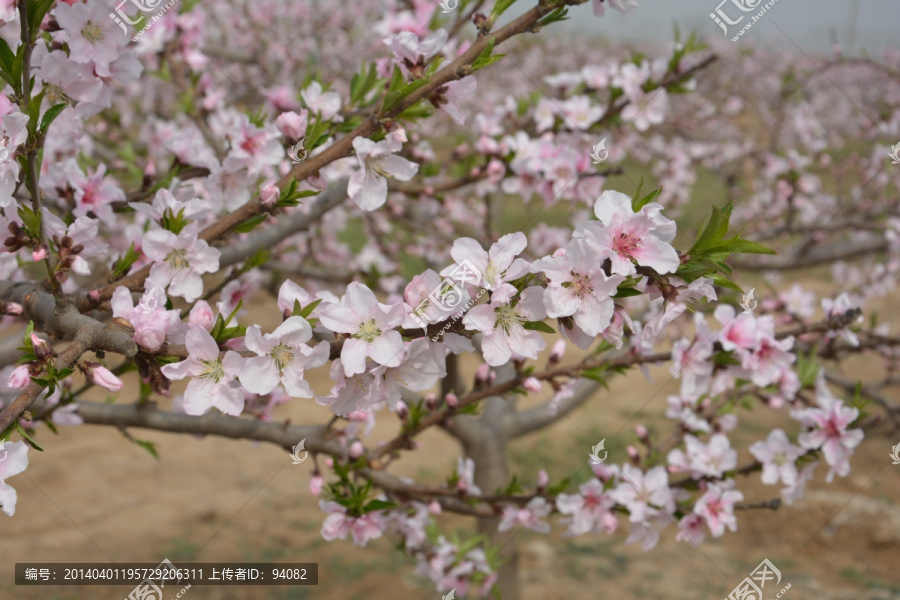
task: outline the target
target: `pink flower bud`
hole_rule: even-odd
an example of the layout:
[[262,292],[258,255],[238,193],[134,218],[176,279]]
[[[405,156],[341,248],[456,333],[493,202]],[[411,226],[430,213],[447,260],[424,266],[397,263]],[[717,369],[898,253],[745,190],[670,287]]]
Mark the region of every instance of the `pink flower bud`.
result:
[[332,457],[326,457],[323,461],[326,466],[330,468],[333,468],[334,462]]
[[76,256],[72,257],[71,270],[78,275],[91,275],[90,267],[86,260],[80,256]]
[[433,500],[428,504],[428,509],[429,513],[436,516],[442,514],[442,508],[439,502]]
[[396,408],[396,412],[399,419],[404,420],[408,417],[409,413],[408,407],[404,401],[401,400],[397,402]]
[[21,315],[24,309],[22,305],[14,302],[8,302],[4,304],[4,313],[10,315]]
[[445,401],[448,406],[452,408],[458,406],[459,401],[457,396],[453,393],[448,393],[445,397]]
[[533,377],[529,377],[524,380],[522,384],[523,388],[529,392],[534,393],[540,393],[542,389],[542,384],[537,378]]
[[642,425],[636,425],[635,430],[638,437],[641,441],[645,443],[649,443],[649,433],[647,429]]
[[40,246],[32,251],[32,256],[34,261],[37,262],[43,260],[47,257],[48,253],[47,248],[41,244]]
[[551,364],[559,363],[563,359],[566,349],[566,341],[562,339],[558,339],[554,344],[551,351],[550,360]]
[[287,138],[293,141],[303,138],[306,134],[308,122],[308,110],[304,109],[298,114],[292,111],[283,113],[276,119],[275,123],[280,132]]
[[356,459],[360,457],[364,454],[365,450],[363,444],[358,440],[353,442],[350,446],[349,450],[349,454],[352,459]]
[[155,162],[151,158],[148,162],[144,170],[144,175],[148,177],[154,177],[157,173]]
[[189,314],[188,321],[189,327],[199,326],[208,331],[211,329],[215,321],[213,312],[209,304],[203,300],[199,300],[192,308]]
[[318,474],[316,474],[311,477],[309,484],[310,491],[314,496],[318,496],[321,494],[324,484],[324,480],[322,476]]
[[44,361],[52,355],[52,351],[46,341],[42,339],[35,334],[31,332],[31,339],[33,348],[36,358],[40,361]]
[[280,190],[274,184],[269,184],[262,188],[260,192],[260,202],[263,207],[271,207],[275,205],[280,196]]
[[475,376],[476,382],[487,382],[489,378],[490,370],[490,365],[484,363],[478,367],[477,371]]
[[546,471],[542,469],[539,472],[537,478],[537,485],[539,489],[543,489],[548,485],[549,481],[549,477]]
[[8,387],[16,389],[22,388],[26,386],[30,383],[31,379],[28,365],[23,364],[17,367],[11,372],[7,383]]
[[426,407],[430,410],[434,410],[437,404],[436,397],[435,393],[430,393],[425,396],[425,401]]
[[112,392],[117,392],[125,385],[122,381],[106,368],[98,363],[85,362],[85,374],[89,381],[106,389]]
[[93,301],[99,301],[100,297],[100,293],[99,290],[95,289],[94,290],[90,290],[88,293],[88,297]]
[[631,445],[628,445],[626,449],[628,455],[632,461],[636,464],[640,462],[640,457],[639,453],[637,449]]

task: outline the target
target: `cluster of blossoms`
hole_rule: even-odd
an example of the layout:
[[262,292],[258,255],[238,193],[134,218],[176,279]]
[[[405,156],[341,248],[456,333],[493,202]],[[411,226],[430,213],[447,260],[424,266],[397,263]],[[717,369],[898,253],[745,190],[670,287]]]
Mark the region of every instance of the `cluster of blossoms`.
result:
[[[171,410],[194,417],[216,410],[229,416],[274,421],[273,408],[295,398],[312,400],[335,413],[333,436],[343,450],[323,462],[339,476],[320,503],[325,540],[397,538],[439,589],[486,597],[500,577],[485,549],[429,531],[447,498],[489,508],[500,532],[523,528],[546,534],[556,512],[571,535],[614,534],[626,520],[631,541],[652,549],[668,524],[677,523],[676,539],[696,543],[738,528],[734,510],[745,500],[736,476],[757,472],[789,504],[800,498],[819,461],[828,464],[827,480],[849,475],[851,457],[863,438],[860,411],[839,398],[825,375],[806,368],[820,338],[832,353],[877,348],[889,371],[898,361],[885,324],[868,332],[852,319],[867,299],[894,289],[900,266],[900,223],[889,203],[899,180],[880,172],[875,154],[835,160],[844,138],[874,139],[882,131],[900,132],[900,110],[879,97],[898,97],[896,82],[883,82],[859,99],[881,122],[865,122],[841,100],[830,118],[822,100],[795,100],[778,70],[758,72],[742,56],[723,54],[743,68],[716,72],[709,83],[693,79],[703,45],[679,41],[662,53],[594,53],[557,39],[516,50],[518,68],[485,80],[478,73],[498,57],[490,47],[409,106],[394,110],[485,37],[496,19],[474,13],[478,39],[461,41],[430,0],[317,12],[304,3],[275,1],[236,17],[229,4],[188,6],[156,24],[132,47],[100,0],[65,0],[48,12],[30,44],[14,6],[0,7],[0,36],[14,51],[28,45],[37,109],[31,108],[27,91],[0,93],[0,225],[10,232],[0,262],[1,295],[30,278],[29,263],[46,261],[53,293],[90,315],[109,314],[138,347],[133,361],[146,388],[168,397],[170,381],[186,381]],[[602,361],[560,366],[567,344],[643,368],[668,356],[681,387],[666,412],[678,431],[675,442],[657,445],[641,425],[636,431],[647,452],[628,446],[629,463],[592,465],[592,477],[566,489],[551,488],[543,471],[528,501],[486,498],[476,481],[479,456],[459,459],[455,474],[425,502],[385,489],[368,498],[345,475],[373,462],[361,440],[372,432],[377,412],[387,407],[403,427],[397,442],[376,457],[416,449],[423,422],[453,431],[452,417],[490,394],[528,393],[549,398],[540,416],[557,417],[588,380],[605,380]],[[817,295],[797,283],[761,298],[759,312],[737,312],[728,255],[766,251],[745,239],[748,231],[764,241],[814,232],[799,252],[818,247],[829,258],[831,236],[819,231],[850,190],[831,187],[822,171],[867,175],[866,215],[874,222],[853,234],[854,219],[832,225],[849,258],[867,248],[886,257],[869,270],[838,262],[832,272],[852,290],[820,301],[826,331],[811,332]],[[74,367],[59,369],[50,343],[31,333],[31,356],[1,372],[3,405],[41,383],[38,419],[15,418],[32,433],[37,422],[80,425]],[[700,170],[722,173],[738,199],[732,216],[746,233],[726,240],[732,206],[716,211],[690,251],[676,251],[676,216]],[[740,423],[733,400],[748,391],[794,420],[749,446],[754,463],[742,467],[728,434]],[[501,236],[497,221],[502,195],[525,207],[573,208],[565,226],[510,224]],[[778,136],[764,144],[742,135],[734,117],[749,112],[730,78],[753,69],[758,118]],[[6,441],[0,452],[0,506],[12,516],[17,492],[4,481],[27,468],[27,443]],[[644,197],[614,191],[611,180],[633,161],[645,166],[666,186]],[[208,68],[214,52],[258,44],[280,58],[274,62],[246,56],[228,71]],[[118,393],[123,380],[98,362],[77,360],[86,382]],[[276,288],[281,323],[269,331],[246,306]],[[593,13],[633,11],[636,0],[592,0]],[[459,362],[477,357],[472,394],[459,389]],[[23,304],[2,301],[0,311],[11,320],[28,312]],[[605,168],[592,155],[608,132],[611,140]],[[331,389],[314,389],[310,371],[328,371]],[[324,69],[347,77],[345,82],[304,75]],[[858,87],[885,78],[870,64]],[[310,486],[317,497],[325,486],[318,465]],[[153,90],[137,79],[146,71],[160,76]],[[328,199],[346,181],[346,206]],[[536,371],[555,333],[547,370]],[[355,34],[377,20],[374,40]],[[26,192],[46,199],[28,210]],[[336,44],[345,50],[329,60],[323,56]],[[358,56],[376,57],[360,73]],[[107,151],[109,141],[123,144],[120,155]]]

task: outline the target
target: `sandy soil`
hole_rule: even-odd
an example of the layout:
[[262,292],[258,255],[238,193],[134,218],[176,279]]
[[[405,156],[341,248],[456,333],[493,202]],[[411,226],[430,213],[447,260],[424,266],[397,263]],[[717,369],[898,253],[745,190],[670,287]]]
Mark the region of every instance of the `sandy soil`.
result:
[[[9,481],[20,493],[15,518],[0,515],[0,535],[3,541],[0,581],[0,598],[122,600],[130,590],[126,587],[17,587],[12,584],[14,562],[173,562],[243,561],[318,562],[320,584],[316,587],[193,587],[184,596],[196,600],[283,599],[436,599],[440,597],[417,571],[412,561],[383,538],[360,550],[347,542],[326,543],[318,534],[323,516],[308,488],[309,462],[294,467],[285,451],[262,444],[134,430],[133,436],[159,443],[159,461],[109,427],[62,428],[58,437],[44,430],[39,438],[47,452],[31,452],[29,470]],[[739,513],[739,531],[696,547],[674,541],[675,527],[665,529],[660,547],[649,553],[624,544],[624,535],[565,538],[561,532],[546,536],[523,532],[519,536],[524,555],[521,575],[525,600],[611,597],[717,600],[723,597],[765,557],[773,561],[791,587],[785,597],[789,599],[856,600],[900,599],[900,466],[892,466],[887,454],[898,440],[870,433],[853,458],[851,476],[826,485],[821,465],[803,501],[776,511],[754,511]],[[512,464],[525,480],[532,480],[539,466],[557,465],[550,475],[560,477],[583,459],[591,444],[606,436],[610,451],[623,448],[636,421],[666,431],[665,398],[677,388],[666,368],[653,368],[651,384],[638,372],[612,380],[610,391],[556,426],[513,445]],[[400,461],[398,473],[437,482],[451,472],[461,448],[444,433],[433,431],[421,436],[426,448]],[[739,449],[764,436],[769,427],[787,422],[787,415],[764,409],[741,413],[741,425],[732,440]],[[299,400],[278,409],[277,416],[297,422],[325,422],[329,413],[312,402]],[[770,499],[778,492],[758,483],[758,476],[742,484],[748,502]],[[384,419],[367,442],[390,437],[396,430],[392,420]],[[845,371],[850,377],[866,377],[878,367],[858,361]],[[471,525],[463,518],[444,518],[444,530]],[[322,373],[312,383],[321,392],[330,386]],[[257,319],[265,326],[273,315],[269,311]]]

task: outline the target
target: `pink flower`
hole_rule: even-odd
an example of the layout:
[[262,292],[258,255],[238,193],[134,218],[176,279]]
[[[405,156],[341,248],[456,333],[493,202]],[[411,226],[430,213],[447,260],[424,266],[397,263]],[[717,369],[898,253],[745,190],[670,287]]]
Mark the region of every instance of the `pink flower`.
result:
[[460,101],[465,99],[473,95],[477,86],[477,82],[474,76],[468,76],[458,80],[449,82],[443,86],[438,91],[440,94],[439,108],[459,125],[465,124],[465,114],[460,105]]
[[238,131],[232,134],[230,151],[222,166],[229,172],[236,172],[245,167],[250,176],[260,175],[264,167],[277,165],[284,160],[284,153],[280,140],[280,133],[273,125],[267,125],[261,128],[251,123],[248,116],[241,114],[238,123]]
[[143,243],[143,253],[154,262],[145,286],[150,290],[154,287],[167,288],[171,295],[183,297],[188,302],[194,302],[203,292],[203,285],[201,274],[218,271],[220,251],[209,246],[207,242],[198,238],[196,228],[189,226],[177,235],[165,229],[153,229],[144,234]]
[[737,520],[734,514],[734,504],[745,499],[741,491],[729,490],[712,483],[706,492],[695,504],[694,513],[704,518],[714,538],[721,537],[727,527],[730,531],[737,531]]
[[792,411],[790,416],[813,430],[800,435],[798,441],[803,448],[812,449],[821,449],[826,462],[831,467],[825,480],[832,481],[835,473],[844,478],[850,471],[849,458],[864,437],[862,429],[846,429],[857,418],[860,412],[857,408],[844,406],[842,401],[832,396],[826,385],[820,380],[817,386],[818,403],[820,408],[810,408]]
[[773,485],[782,480],[786,486],[790,486],[796,483],[798,476],[796,461],[804,452],[802,448],[792,445],[784,431],[780,429],[776,429],[770,432],[765,442],[759,441],[751,445],[749,449],[751,453],[763,466],[763,470],[761,479],[764,484]]
[[67,163],[68,183],[74,190],[75,207],[72,212],[77,216],[87,216],[91,213],[109,226],[115,223],[116,218],[112,208],[112,203],[126,200],[124,192],[110,177],[105,177],[106,167],[101,163],[96,170],[84,174],[73,161]]
[[320,508],[329,514],[323,521],[321,533],[325,540],[330,541],[337,539],[345,539],[348,533],[352,534],[354,544],[361,547],[366,545],[369,540],[381,538],[383,526],[381,514],[369,513],[359,517],[352,517],[347,514],[347,509],[336,502],[320,500],[319,504]]
[[546,516],[552,512],[552,508],[544,498],[540,497],[535,497],[528,502],[525,507],[521,508],[517,506],[504,506],[500,522],[498,526],[498,532],[504,532],[516,527],[520,527],[541,533],[549,533],[551,528],[549,523],[540,520],[540,518]]
[[612,496],[604,491],[603,485],[598,479],[592,479],[579,486],[579,494],[568,494],[562,493],[557,496],[556,506],[561,514],[573,516],[569,521],[569,534],[574,535],[580,535],[591,532],[604,532],[608,534],[615,532],[618,527],[618,519],[612,511],[615,501]]
[[651,125],[661,125],[664,121],[668,106],[668,93],[663,87],[645,94],[642,92],[632,98],[622,111],[621,116],[625,123],[633,123],[635,128],[641,132],[647,131]]
[[244,409],[244,393],[234,379],[240,375],[244,365],[244,360],[237,352],[226,351],[224,358],[220,359],[218,345],[207,331],[199,327],[193,327],[187,333],[185,343],[190,356],[186,360],[176,363],[165,365],[160,370],[169,379],[178,380],[191,377],[184,394],[183,407],[187,415],[201,415],[214,406],[224,413],[238,417]]
[[341,108],[341,100],[340,96],[336,91],[324,92],[321,84],[317,81],[312,81],[308,87],[301,92],[301,96],[308,109],[308,113],[315,114],[321,111],[323,120],[334,120],[334,122],[340,122],[344,119],[338,115]]
[[351,334],[352,337],[345,340],[341,352],[341,362],[347,377],[362,373],[366,370],[365,360],[367,355],[380,365],[395,367],[402,363],[403,340],[399,332],[393,329],[401,324],[404,318],[403,304],[384,305],[378,302],[373,292],[363,284],[353,281],[348,285],[346,293],[337,304],[329,304],[322,309],[320,318],[323,326],[335,332]]
[[309,487],[311,493],[315,496],[321,495],[324,484],[324,479],[321,475],[315,474],[310,478]]
[[505,283],[520,278],[528,273],[530,265],[523,259],[515,257],[527,247],[527,238],[522,232],[503,235],[487,252],[474,238],[460,238],[455,241],[451,249],[451,255],[457,264],[444,269],[440,275],[465,283],[472,283],[493,291]]
[[281,133],[288,139],[293,141],[298,140],[304,137],[306,133],[308,122],[308,110],[304,109],[298,114],[292,111],[283,113],[276,119],[275,123]]
[[0,505],[3,511],[10,517],[14,515],[17,499],[17,494],[15,489],[5,483],[5,480],[22,472],[28,467],[28,445],[24,442],[7,442],[0,442]]
[[152,203],[140,202],[130,202],[129,206],[149,219],[158,222],[162,221],[168,211],[171,218],[180,214],[186,219],[193,220],[205,217],[212,208],[210,201],[199,198],[193,198],[187,201],[181,201],[175,198],[169,190],[161,189],[155,194]]
[[31,378],[28,364],[23,364],[14,368],[10,374],[7,382],[7,386],[14,389],[20,389],[26,387],[31,382]]
[[68,44],[70,60],[83,64],[92,63],[95,74],[100,77],[110,77],[110,64],[117,59],[128,38],[122,35],[118,25],[109,16],[110,7],[102,3],[79,3],[71,5],[60,3],[54,13],[57,21],[65,34],[65,40]]
[[512,285],[505,283],[493,292],[490,303],[476,306],[469,311],[462,320],[466,328],[480,331],[483,335],[482,346],[485,361],[492,366],[503,365],[510,361],[514,353],[527,358],[536,359],[538,355],[546,346],[546,342],[539,332],[525,329],[524,323],[541,321],[547,317],[542,299],[543,289],[536,287],[529,287],[521,293],[518,300],[512,300],[517,291]]
[[744,357],[746,353],[755,349],[759,343],[759,335],[757,319],[752,314],[744,313],[736,314],[735,308],[730,305],[719,305],[713,313],[715,318],[723,325],[716,338],[722,345],[723,349],[731,351],[736,350],[739,356]]
[[404,31],[386,37],[382,41],[390,50],[393,55],[393,59],[403,72],[406,77],[410,78],[410,68],[416,65],[424,65],[439,52],[448,39],[448,33],[441,28],[421,40],[414,32]]
[[106,368],[98,363],[90,362],[84,362],[85,368],[84,372],[87,379],[93,383],[102,387],[112,392],[117,392],[125,385],[122,381]]
[[348,188],[348,196],[361,210],[368,211],[377,209],[386,202],[388,187],[386,177],[393,177],[402,181],[409,181],[418,172],[418,165],[393,153],[401,149],[401,145],[388,139],[377,142],[365,138],[357,137],[352,141],[361,168],[350,177]]
[[735,469],[737,465],[737,451],[731,448],[728,438],[723,434],[713,434],[708,445],[704,444],[692,435],[685,435],[686,453],[677,448],[669,452],[667,459],[669,464],[681,470],[690,470],[694,478],[710,477],[721,478],[725,472]]
[[260,189],[260,202],[262,206],[269,208],[273,207],[279,198],[280,196],[280,191],[274,184],[269,184]]
[[130,290],[120,285],[114,292],[110,302],[114,317],[120,317],[126,319],[135,329],[133,340],[148,351],[154,352],[158,350],[165,341],[171,324],[180,322],[177,311],[166,311],[165,306],[166,298],[164,292],[159,288],[151,288],[145,295],[138,307],[134,306]]
[[678,523],[679,532],[676,536],[676,541],[689,541],[696,545],[701,544],[705,538],[705,533],[703,526],[706,520],[700,515],[692,513],[684,516]]
[[270,393],[280,382],[291,397],[312,398],[313,394],[304,378],[304,370],[322,366],[328,361],[330,344],[324,341],[312,349],[306,344],[312,337],[312,329],[306,320],[298,316],[294,316],[287,319],[270,334],[262,334],[259,327],[255,325],[248,328],[245,339],[246,347],[259,356],[247,359],[241,374],[241,381],[244,388],[253,393],[264,395]]
[[592,246],[583,238],[575,238],[569,244],[564,256],[558,257],[547,257],[533,263],[531,271],[544,273],[549,282],[543,296],[543,301],[549,317],[554,318],[573,316],[576,325],[589,336],[597,336],[610,325],[615,306],[612,296],[616,293],[618,285],[626,278],[621,275],[607,276],[601,268],[603,260],[602,252]]
[[623,193],[612,191],[604,191],[596,202],[594,208],[600,223],[590,222],[585,225],[583,230],[586,237],[601,249],[605,250],[612,263],[611,272],[627,276],[636,274],[635,264],[648,267],[661,274],[673,273],[680,264],[678,253],[669,243],[675,236],[675,225],[654,211],[653,203],[644,206],[638,214],[633,212],[630,198]]
[[665,467],[660,465],[649,470],[645,473],[638,468],[631,465],[625,465],[622,469],[622,478],[620,482],[610,493],[617,503],[621,504],[629,510],[631,523],[640,523],[663,513],[670,514],[674,512],[675,508],[674,496],[668,485],[668,475]]

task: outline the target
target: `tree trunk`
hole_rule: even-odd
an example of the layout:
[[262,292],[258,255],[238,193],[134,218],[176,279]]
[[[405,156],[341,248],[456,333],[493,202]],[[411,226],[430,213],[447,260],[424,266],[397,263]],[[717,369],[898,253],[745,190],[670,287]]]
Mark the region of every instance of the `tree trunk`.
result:
[[[502,415],[510,408],[508,402],[498,397],[488,399],[486,409],[476,424],[477,432],[468,439],[463,441],[467,457],[472,458],[475,463],[475,483],[485,495],[492,494],[499,488],[505,488],[508,484],[511,476],[508,468],[507,443],[500,424]],[[499,567],[497,584],[502,600],[519,600],[517,528],[503,533],[498,532],[499,517],[477,519],[478,531],[486,536],[491,547],[500,547],[499,556],[503,564]]]

